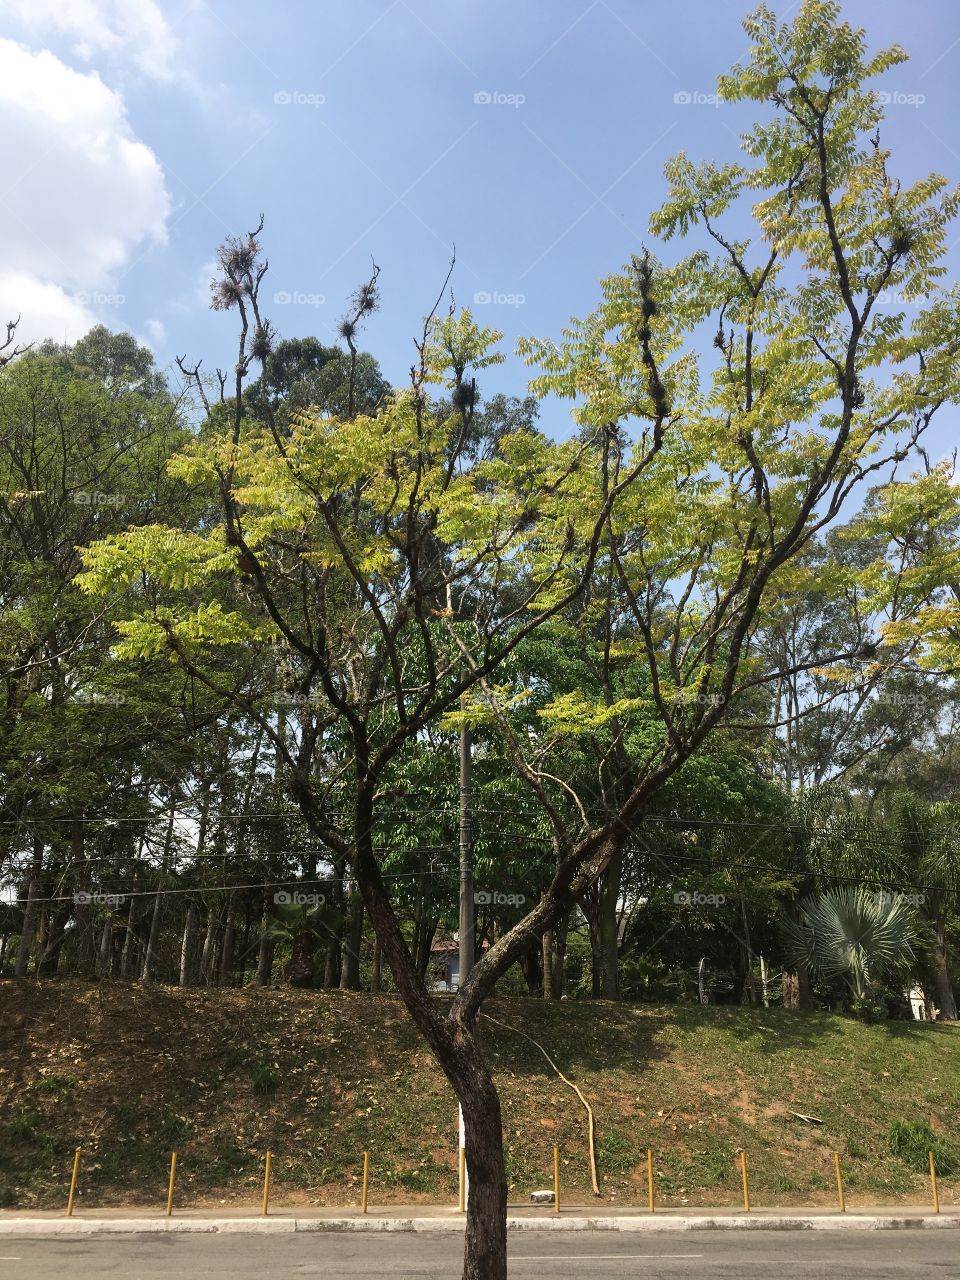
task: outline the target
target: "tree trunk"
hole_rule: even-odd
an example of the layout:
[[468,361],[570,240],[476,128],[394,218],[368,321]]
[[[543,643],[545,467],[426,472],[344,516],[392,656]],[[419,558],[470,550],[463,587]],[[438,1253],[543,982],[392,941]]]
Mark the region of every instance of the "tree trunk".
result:
[[785,1009],[799,1009],[799,984],[798,975],[794,972],[783,972],[782,1002]]
[[14,970],[14,977],[21,978],[26,976],[30,958],[36,924],[37,912],[36,899],[40,896],[41,888],[36,878],[31,878],[28,890],[28,896],[24,911],[24,916]]
[[150,928],[141,974],[141,981],[149,981],[154,976],[153,972],[160,929],[161,917],[161,894],[156,892],[154,899]]
[[181,953],[179,985],[185,987],[192,985],[194,980],[194,969],[193,960],[195,952],[198,929],[198,912],[195,904],[191,901],[188,905],[183,934]]
[[376,937],[374,943],[373,966],[371,985],[371,991],[378,994],[382,988],[382,961],[383,957],[382,946],[378,937]]
[[797,974],[797,1006],[800,1010],[809,1011],[814,1008],[814,1000],[808,972],[801,965]]
[[552,930],[548,930],[543,933],[541,941],[542,949],[543,993],[543,1000],[548,1001],[555,999],[554,980],[553,947],[553,939]]
[[214,905],[211,901],[207,914],[207,922],[200,962],[200,982],[205,985],[211,985],[214,974],[213,965],[215,951],[216,913]]
[[109,914],[103,925],[99,950],[98,975],[101,980],[110,977],[112,969],[113,933],[113,918]]
[[228,901],[219,968],[219,981],[221,985],[229,985],[232,975],[233,968],[236,932],[236,907],[235,894],[231,891],[228,895]]
[[463,1280],[507,1280],[507,1183],[503,1155],[503,1141],[500,1103],[496,1089],[475,1045],[474,1059],[455,1090],[463,1110],[468,1184]]
[[558,921],[555,927],[555,962],[553,986],[554,999],[559,1000],[563,997],[565,989],[565,956],[567,937],[569,925],[569,914],[565,914]]
[[744,985],[743,996],[746,1002],[753,1006],[756,1002],[756,994],[753,967],[753,957],[752,942],[745,901],[741,893],[740,898],[741,917],[743,926],[742,951],[742,961],[744,973]]
[[272,972],[274,941],[270,933],[271,924],[270,897],[269,891],[264,890],[257,969],[257,982],[259,986],[266,986],[270,984]]
[[[324,988],[331,989],[339,986],[339,979],[341,964],[341,941],[335,934],[330,939],[326,949],[323,982]],[[308,944],[305,940],[302,944],[302,950],[306,954],[308,950]]]
[[38,977],[51,978],[58,976],[61,955],[66,936],[66,928],[71,912],[70,906],[65,906],[55,913],[51,911],[48,916],[43,948],[37,956],[36,972]]
[[619,930],[618,907],[621,876],[622,853],[616,852],[603,876],[599,889],[599,936],[601,952],[601,998],[615,1000],[619,998],[619,974],[618,970]]
[[950,979],[948,949],[945,933],[945,922],[941,916],[935,923],[934,975],[936,1002],[940,1019],[957,1020],[957,1006]]
[[132,977],[135,970],[136,950],[136,935],[134,926],[135,916],[135,897],[131,895],[129,903],[121,961],[121,977],[126,979]]
[[528,993],[532,996],[536,995],[542,988],[541,982],[542,976],[541,968],[542,946],[532,945],[521,956],[519,962],[527,987]]
[[351,896],[351,914],[343,945],[343,959],[339,986],[345,990],[360,990],[360,952],[362,944],[364,916],[363,900],[357,888]]

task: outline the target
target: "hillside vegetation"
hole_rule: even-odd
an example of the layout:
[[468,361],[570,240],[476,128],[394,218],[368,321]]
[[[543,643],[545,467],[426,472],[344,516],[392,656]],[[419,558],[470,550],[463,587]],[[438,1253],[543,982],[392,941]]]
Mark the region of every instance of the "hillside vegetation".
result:
[[[264,1150],[273,1151],[274,1204],[356,1204],[363,1149],[371,1152],[371,1203],[456,1200],[456,1102],[394,996],[250,989],[195,991],[134,985],[65,983],[0,985],[0,1190],[5,1207],[58,1207],[65,1197],[72,1151],[81,1146],[80,1206],[162,1205],[171,1148],[179,1152],[178,1205],[256,1204]],[[946,1172],[960,1141],[955,1102],[960,1092],[960,1028],[902,1022],[871,1026],[833,1015],[721,1007],[671,1007],[505,1000],[490,1004],[490,1015],[533,1036],[586,1095],[595,1110],[601,1196],[621,1204],[645,1203],[645,1148],[656,1151],[657,1193],[664,1205],[738,1204],[737,1149],[746,1149],[756,1204],[821,1204],[834,1200],[832,1151],[840,1151],[851,1203],[927,1202],[922,1162],[890,1137],[891,1124],[930,1126]],[[483,1034],[500,1089],[512,1202],[549,1183],[553,1143],[559,1143],[567,1198],[591,1201],[584,1110],[529,1039],[484,1019]],[[947,1172],[941,1188],[945,1203],[956,1199],[956,1182]],[[823,1124],[806,1124],[791,1112],[817,1117]]]

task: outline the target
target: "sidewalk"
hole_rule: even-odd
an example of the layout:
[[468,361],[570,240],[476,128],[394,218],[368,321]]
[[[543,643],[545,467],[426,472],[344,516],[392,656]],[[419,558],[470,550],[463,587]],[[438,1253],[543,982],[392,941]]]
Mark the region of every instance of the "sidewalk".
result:
[[[41,1236],[134,1233],[281,1233],[304,1232],[462,1232],[464,1218],[454,1207],[415,1205],[375,1209],[365,1215],[356,1210],[313,1208],[275,1209],[266,1217],[241,1209],[176,1211],[172,1217],[140,1208],[79,1210],[70,1218],[56,1211],[0,1212],[0,1235]],[[551,1209],[517,1205],[508,1208],[508,1226],[511,1231],[602,1230],[626,1232],[720,1230],[863,1230],[923,1228],[945,1229],[960,1228],[960,1207],[945,1207],[938,1216],[928,1209],[889,1207],[858,1209],[841,1214],[831,1209],[753,1209],[749,1214],[739,1209],[661,1209],[652,1214],[640,1208],[565,1206],[558,1217]]]

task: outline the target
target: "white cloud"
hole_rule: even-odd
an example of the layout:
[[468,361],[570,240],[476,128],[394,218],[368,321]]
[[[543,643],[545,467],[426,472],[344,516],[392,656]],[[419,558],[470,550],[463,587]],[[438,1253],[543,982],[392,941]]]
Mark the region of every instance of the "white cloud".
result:
[[[51,325],[51,336],[61,337],[63,325],[79,324],[100,299],[115,308],[123,286],[115,275],[151,242],[163,243],[170,204],[159,159],[131,130],[121,97],[106,86],[95,72],[81,73],[68,67],[48,51],[33,53],[9,40],[0,40],[0,108],[5,122],[0,134],[0,171],[6,177],[0,195],[0,242],[4,246],[1,302],[12,315],[22,311],[24,331],[35,332],[36,317]],[[22,297],[10,297],[10,289],[22,290]]]
[[0,336],[5,335],[7,322],[21,318],[16,334],[16,343],[21,344],[51,338],[59,342],[74,342],[91,328],[98,320],[84,303],[68,294],[57,285],[15,272],[0,272]]
[[44,37],[61,35],[73,41],[74,54],[88,62],[99,56],[117,62],[131,62],[147,75],[159,79],[169,79],[173,76],[176,53],[176,39],[156,0],[4,0],[4,14],[26,34]]

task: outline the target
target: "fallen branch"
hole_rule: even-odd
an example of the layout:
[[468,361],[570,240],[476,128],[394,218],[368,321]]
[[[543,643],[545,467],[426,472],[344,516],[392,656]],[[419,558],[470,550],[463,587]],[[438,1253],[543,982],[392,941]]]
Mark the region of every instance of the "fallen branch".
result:
[[522,1036],[538,1048],[562,1082],[575,1092],[586,1110],[588,1118],[588,1132],[589,1160],[593,1191],[596,1196],[600,1196],[598,1181],[595,1148],[595,1128],[593,1110],[579,1087],[565,1076],[560,1070],[542,1045],[526,1033],[483,1012],[481,1016],[501,1027]]

